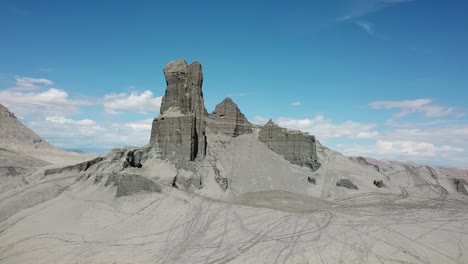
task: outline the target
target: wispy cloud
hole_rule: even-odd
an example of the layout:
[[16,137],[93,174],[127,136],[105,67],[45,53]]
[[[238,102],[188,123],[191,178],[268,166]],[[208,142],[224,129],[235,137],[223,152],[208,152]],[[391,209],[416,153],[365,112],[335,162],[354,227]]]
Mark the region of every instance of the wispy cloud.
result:
[[370,22],[363,20],[357,20],[359,21],[355,21],[354,23],[361,28],[370,35],[372,36],[376,35],[375,34],[374,24],[373,24]]
[[383,9],[389,7],[393,5],[405,3],[414,1],[416,0],[353,0],[346,2],[347,6],[345,9],[345,14],[337,19],[340,21],[352,21],[371,14]]
[[301,102],[297,101],[296,102],[292,102],[291,105],[292,106],[300,106],[301,104]]
[[450,115],[460,115],[462,114],[451,107],[447,107],[435,104],[433,102],[431,99],[417,99],[413,100],[393,101],[378,101],[370,103],[369,106],[375,109],[385,109],[390,110],[395,109],[399,111],[393,115],[396,118],[400,118],[405,116],[411,113],[421,113],[428,117],[438,117]]
[[10,88],[13,90],[38,90],[54,84],[53,82],[47,79],[42,78],[38,78],[24,77],[17,76],[16,78],[15,76],[16,83],[15,87]]
[[353,23],[364,31],[371,36],[380,39],[384,39],[388,38],[385,35],[377,33],[375,24],[363,18],[376,12],[384,9],[393,5],[406,3],[416,0],[350,0],[347,4],[349,5],[345,9],[345,14],[337,19],[338,22]]
[[368,124],[352,121],[348,121],[341,123],[335,123],[330,119],[325,118],[323,115],[318,115],[313,118],[298,119],[279,117],[276,121],[279,125],[287,128],[301,130],[317,136],[317,137],[322,139],[329,138],[341,138],[364,139],[368,139],[377,138],[379,135],[375,124]]

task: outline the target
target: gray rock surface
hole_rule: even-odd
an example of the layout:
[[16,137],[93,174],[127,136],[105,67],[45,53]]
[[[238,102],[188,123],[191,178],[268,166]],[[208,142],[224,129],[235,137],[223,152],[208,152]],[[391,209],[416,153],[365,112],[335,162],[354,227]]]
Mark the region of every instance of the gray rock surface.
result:
[[339,179],[341,180],[337,181],[336,186],[341,187],[347,188],[350,189],[358,190],[358,188],[351,180],[347,179]]
[[20,146],[26,146],[35,148],[39,148],[56,149],[32,130],[27,127],[18,120],[17,117],[4,106],[0,104],[0,146],[14,150],[19,147]]
[[229,98],[225,98],[222,102],[218,104],[213,112],[209,116],[209,120],[207,124],[211,131],[217,133],[222,133],[231,136],[235,137],[239,135],[245,134],[252,133],[253,129],[253,125],[249,122],[245,116],[240,110],[236,104]]
[[310,167],[313,171],[317,170],[320,166],[316,152],[316,144],[315,137],[304,132],[282,128],[275,124],[270,119],[261,129],[259,133],[259,140],[266,144],[270,149],[279,154],[284,156],[284,158],[294,164]]
[[465,180],[461,179],[454,179],[454,183],[457,191],[463,194],[468,195],[468,191],[465,187],[465,185],[468,185],[468,184]]
[[86,171],[90,168],[101,162],[105,158],[101,157],[97,157],[97,158],[87,161],[79,163],[74,165],[70,165],[65,167],[50,169],[44,171],[44,175],[47,176],[55,174],[58,174],[66,172],[72,172],[77,173]]
[[105,186],[113,185],[117,188],[116,197],[128,196],[140,192],[161,192],[161,186],[153,181],[145,177],[136,174],[120,173],[113,173],[108,176]]
[[196,159],[202,159],[206,153],[206,142],[205,121],[206,111],[204,104],[202,89],[203,76],[202,72],[201,63],[195,62],[189,65],[183,60],[171,61],[164,69],[164,72],[167,85],[166,91],[161,103],[160,115],[153,120],[150,142],[157,143],[161,151],[161,157],[165,159],[169,158],[181,161],[192,161]]

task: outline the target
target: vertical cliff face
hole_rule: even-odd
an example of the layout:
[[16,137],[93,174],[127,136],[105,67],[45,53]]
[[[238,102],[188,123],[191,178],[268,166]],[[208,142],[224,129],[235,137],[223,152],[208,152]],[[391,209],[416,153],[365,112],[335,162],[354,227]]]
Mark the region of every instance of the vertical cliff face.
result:
[[201,63],[195,62],[189,65],[183,60],[178,60],[169,63],[164,69],[164,73],[167,85],[166,91],[163,97],[159,116],[153,120],[150,142],[158,144],[162,154],[162,158],[172,158],[178,160],[192,161],[196,159],[202,159],[206,153],[206,143],[205,120],[206,111],[204,104],[202,89],[203,77]]
[[302,166],[306,166],[316,171],[320,166],[316,152],[316,146],[315,137],[306,133],[299,131],[288,130],[284,128],[282,128],[275,124],[270,119],[261,129],[259,133],[259,140],[265,144],[273,151],[284,156],[284,158],[294,164]]
[[234,102],[230,98],[226,98],[220,103],[216,107],[212,114],[209,115],[209,119],[208,126],[212,132],[225,134],[231,136],[235,137],[239,135],[245,134],[252,133],[253,129],[252,125]]

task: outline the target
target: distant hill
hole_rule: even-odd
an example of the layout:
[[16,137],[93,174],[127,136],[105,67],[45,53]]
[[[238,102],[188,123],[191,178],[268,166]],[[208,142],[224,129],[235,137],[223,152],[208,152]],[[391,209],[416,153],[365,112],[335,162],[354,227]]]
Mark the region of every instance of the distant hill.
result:
[[55,148],[32,130],[20,122],[15,115],[11,112],[4,106],[0,103],[0,146],[8,149],[12,149],[16,150],[21,149],[21,146],[28,147],[32,147],[38,149],[55,149]]

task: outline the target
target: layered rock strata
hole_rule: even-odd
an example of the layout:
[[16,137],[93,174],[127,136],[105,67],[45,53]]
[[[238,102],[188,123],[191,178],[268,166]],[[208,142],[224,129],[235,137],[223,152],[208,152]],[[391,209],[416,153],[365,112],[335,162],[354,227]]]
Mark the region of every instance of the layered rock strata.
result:
[[[169,62],[164,69],[164,73],[167,85],[165,94],[162,99],[160,115],[153,120],[150,142],[157,146],[161,153],[161,158],[176,161],[179,166],[187,161],[203,160],[206,155],[207,144],[206,133],[207,126],[211,133],[219,133],[235,137],[253,132],[254,127],[231,99],[227,98],[217,105],[213,113],[208,114],[205,108],[202,89],[203,77],[201,64],[197,62],[190,64],[183,60]],[[315,137],[303,132],[287,130],[276,125],[269,121],[259,132],[259,140],[266,144],[271,150],[281,155],[291,163],[317,170],[320,165],[316,153]],[[132,166],[132,159],[127,163]]]
[[249,122],[245,116],[240,110],[236,104],[229,98],[225,98],[222,102],[218,104],[213,112],[209,115],[209,119],[207,124],[211,131],[215,133],[220,133],[228,135],[234,137],[244,134],[248,134],[253,132],[253,125]]
[[282,128],[275,124],[270,119],[261,129],[259,133],[259,140],[265,144],[273,151],[284,156],[284,158],[294,164],[302,166],[306,166],[316,171],[320,166],[316,152],[316,144],[315,137],[306,133],[299,131]]
[[163,97],[159,115],[153,121],[150,143],[157,143],[161,151],[161,157],[165,159],[169,158],[181,161],[192,161],[196,159],[202,159],[206,153],[206,144],[205,119],[206,111],[203,98],[202,89],[203,76],[201,64],[199,62],[195,62],[189,65],[183,60],[177,60],[169,63],[164,69],[164,73],[167,85],[166,91]]

